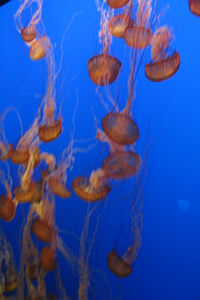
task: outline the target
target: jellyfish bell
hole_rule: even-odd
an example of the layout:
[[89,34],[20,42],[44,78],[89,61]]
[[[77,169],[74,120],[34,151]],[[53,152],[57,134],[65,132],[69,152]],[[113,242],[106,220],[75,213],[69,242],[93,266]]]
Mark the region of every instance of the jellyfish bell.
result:
[[200,17],[200,1],[198,0],[189,0],[189,8],[192,13],[197,16]]
[[56,195],[62,198],[69,198],[71,197],[71,193],[70,189],[69,189],[63,185],[64,184],[57,179],[52,176],[48,180],[48,184],[52,192]]
[[144,49],[150,45],[153,35],[151,29],[140,26],[132,25],[134,26],[130,26],[126,27],[124,34],[124,38],[127,45],[133,48],[138,49]]
[[39,137],[41,141],[46,142],[50,142],[58,138],[62,131],[62,123],[61,119],[59,119],[57,120],[50,123],[52,124],[45,124],[40,126],[39,129]]
[[24,164],[28,162],[30,154],[29,155],[29,150],[23,149],[14,149],[14,147],[12,144],[9,152],[9,159],[10,159],[12,163],[19,164]]
[[110,271],[115,275],[120,278],[124,278],[129,276],[132,272],[133,271],[132,266],[125,262],[115,251],[116,250],[113,250],[108,254],[107,259],[107,265]]
[[49,246],[44,246],[41,251],[40,254],[40,261],[42,266],[46,272],[51,272],[54,268],[55,270],[56,265],[55,254],[52,248],[47,247]]
[[72,186],[74,191],[77,196],[84,200],[88,202],[96,202],[96,201],[104,199],[109,193],[111,189],[109,185],[105,182],[101,182],[101,180],[98,176],[98,171],[101,170],[100,172],[104,171],[100,169],[95,172],[96,171],[93,171],[89,179],[87,176],[80,176],[74,179],[72,183]]
[[12,199],[9,197],[4,195],[0,195],[0,218],[7,222],[12,221],[15,216],[16,212],[16,206]]
[[35,26],[27,26],[29,27],[25,27],[21,29],[21,36],[23,40],[27,43],[29,43],[33,41],[36,37],[37,33]]
[[122,7],[126,5],[130,0],[107,0],[107,4],[112,8],[117,9]]
[[47,221],[39,218],[34,218],[31,229],[34,235],[40,240],[46,243],[50,243],[52,241],[54,234],[55,236],[55,231],[53,227],[48,224]]
[[88,72],[91,80],[96,84],[102,86],[110,84],[116,80],[120,71],[121,67],[121,62],[116,58],[110,55],[106,54],[100,54],[102,55],[97,55],[92,57],[88,62]]
[[158,82],[166,80],[172,77],[178,70],[180,66],[180,56],[178,52],[176,50],[172,55],[162,60],[150,63],[145,65],[145,73],[148,79],[155,82]]
[[45,36],[41,36],[40,38],[34,41],[31,45],[31,46],[29,54],[30,58],[35,61],[40,60],[45,57],[47,53],[48,53],[51,45],[50,42],[49,38]]
[[141,162],[140,156],[135,152],[127,151],[126,152],[122,151],[121,152],[117,152],[111,153],[108,157],[104,159],[102,168],[110,179],[121,180],[130,178],[138,173],[140,168]]
[[108,27],[109,30],[112,35],[118,38],[124,38],[124,34],[127,27],[130,26],[134,26],[134,22],[133,21],[128,15],[124,14],[119,14],[117,15],[112,17],[109,22]]
[[29,184],[27,189],[25,190],[20,186],[15,188],[14,191],[15,199],[19,202],[21,203],[32,202],[33,197],[34,197],[36,186],[34,181],[32,179]]
[[111,140],[119,144],[124,145],[130,145],[134,143],[139,137],[139,131],[136,123],[127,115],[123,113],[118,113],[112,112],[108,114],[102,119],[102,126],[105,133]]

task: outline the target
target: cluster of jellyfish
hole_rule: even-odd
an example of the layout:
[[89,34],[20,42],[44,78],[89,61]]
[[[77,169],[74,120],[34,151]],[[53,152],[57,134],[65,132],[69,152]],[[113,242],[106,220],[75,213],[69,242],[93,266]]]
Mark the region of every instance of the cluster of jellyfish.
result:
[[[16,27],[23,41],[29,49],[29,58],[35,61],[46,59],[48,73],[46,94],[42,100],[36,117],[30,129],[21,137],[16,146],[9,143],[6,138],[3,124],[5,115],[9,112],[9,109],[1,115],[0,134],[0,159],[7,167],[7,174],[2,169],[0,173],[1,182],[5,190],[4,194],[0,195],[0,218],[6,222],[11,222],[15,218],[17,206],[29,202],[29,209],[23,231],[19,267],[18,272],[12,248],[4,234],[0,232],[1,269],[0,274],[0,299],[38,300],[51,299],[70,299],[66,289],[62,284],[62,278],[59,279],[59,295],[49,294],[45,282],[46,275],[50,272],[57,269],[57,261],[56,252],[60,250],[68,264],[76,267],[80,277],[80,282],[76,297],[80,300],[90,299],[88,295],[90,271],[85,254],[86,250],[82,240],[87,238],[89,219],[96,204],[108,198],[114,181],[126,181],[133,177],[139,190],[138,185],[143,183],[136,179],[144,173],[145,161],[136,151],[136,143],[140,136],[138,127],[133,114],[133,107],[137,101],[135,92],[138,69],[143,67],[147,78],[154,82],[164,81],[175,75],[180,65],[180,54],[176,51],[171,51],[171,44],[174,38],[173,34],[167,25],[160,26],[161,15],[156,16],[155,7],[152,0],[96,0],[97,9],[100,13],[100,21],[99,40],[102,52],[90,58],[88,62],[88,74],[96,89],[97,95],[101,97],[100,90],[104,89],[108,102],[112,105],[112,109],[108,110],[101,123],[101,129],[95,122],[96,130],[95,139],[108,145],[109,151],[99,168],[93,170],[89,176],[81,175],[73,179],[72,185],[73,191],[80,199],[92,205],[80,239],[82,257],[78,258],[67,248],[58,233],[55,217],[55,197],[68,198],[72,196],[72,191],[67,185],[67,172],[75,162],[75,154],[86,150],[74,146],[74,136],[63,153],[61,161],[56,161],[56,157],[51,153],[40,151],[40,144],[55,141],[62,132],[62,118],[61,113],[56,115],[56,100],[55,83],[59,70],[56,72],[53,49],[50,39],[45,32],[44,25],[41,21],[43,0],[24,0],[14,16]],[[131,202],[130,216],[132,241],[123,255],[119,255],[116,249],[110,249],[107,258],[107,267],[116,277],[123,278],[129,276],[133,271],[133,264],[136,260],[141,243],[142,217],[142,194],[138,193]],[[123,39],[130,52],[128,84],[128,94],[127,101],[120,108],[110,93],[109,86],[113,84],[119,76],[123,65],[116,57],[112,56],[111,48],[113,39]],[[19,166],[20,185],[13,189],[13,183],[9,168],[8,161]],[[193,14],[200,16],[200,0],[189,0],[189,8]],[[33,178],[34,173],[43,161],[46,165],[46,169],[42,172],[40,180],[35,182]],[[22,21],[24,13],[28,10],[32,11],[29,23],[25,27]],[[149,63],[143,65],[144,51],[151,46]],[[40,241],[43,246],[38,248],[38,243],[34,243],[34,239]],[[35,10],[30,10],[34,4]]]

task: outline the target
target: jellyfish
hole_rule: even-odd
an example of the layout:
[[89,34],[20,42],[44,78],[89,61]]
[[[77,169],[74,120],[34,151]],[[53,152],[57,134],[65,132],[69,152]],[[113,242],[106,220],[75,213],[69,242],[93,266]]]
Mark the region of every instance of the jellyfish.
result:
[[48,247],[49,246],[44,246],[41,251],[40,254],[40,261],[42,266],[46,272],[49,272],[56,268],[55,254],[53,249]]
[[124,278],[128,276],[132,273],[132,266],[125,262],[115,251],[116,250],[113,250],[108,254],[107,259],[107,264],[110,271],[115,275],[120,278]]
[[135,175],[139,172],[141,164],[141,160],[139,155],[135,152],[127,151],[117,152],[119,151],[112,153],[108,156],[108,157],[104,159],[102,167],[106,173],[109,178],[117,180],[127,179]]
[[119,73],[121,68],[121,63],[116,57],[109,55],[109,48],[112,41],[112,36],[109,31],[108,29],[108,25],[109,21],[112,16],[112,11],[110,10],[107,11],[105,8],[105,0],[103,0],[102,5],[103,6],[97,5],[98,11],[100,11],[101,15],[99,38],[100,43],[102,46],[102,54],[93,56],[93,57],[89,59],[88,64],[88,71],[90,78],[93,82],[99,86],[102,86],[110,84],[115,81],[118,76]]
[[35,218],[33,220],[31,229],[35,236],[40,240],[46,243],[50,243],[52,240],[55,233],[54,228],[49,224],[47,219]]
[[108,27],[109,30],[112,35],[118,38],[124,38],[124,34],[127,27],[132,27],[134,26],[134,22],[129,15],[124,13],[125,14],[119,14],[115,16],[112,17],[109,22]]
[[55,168],[51,171],[50,169],[46,170],[42,173],[43,180],[47,183],[50,189],[53,193],[61,198],[67,198],[71,197],[71,190],[66,186],[67,180],[67,171],[72,169],[75,158],[74,156],[77,151],[79,151],[78,149],[73,147],[74,143],[73,140],[73,136],[67,148],[63,151],[61,160],[60,161]]
[[189,0],[189,8],[192,13],[197,16],[200,16],[200,1],[198,0]]
[[132,118],[131,118],[126,114],[114,112],[111,112],[105,116],[102,120],[102,126],[104,131],[109,138],[111,140],[121,145],[130,145],[136,142],[139,137],[139,130],[137,126],[137,125]]
[[104,170],[102,168],[92,172],[89,178],[86,176],[81,176],[77,177],[73,180],[72,185],[74,191],[77,196],[84,200],[88,202],[95,202],[102,199],[106,198],[109,193],[111,189],[109,185],[108,179],[106,175]]
[[127,45],[133,48],[138,49],[143,49],[149,46],[151,42],[152,36],[151,26],[152,26],[150,19],[152,11],[152,0],[137,0],[138,6],[136,13],[136,19],[135,23],[131,26],[129,26],[125,29],[124,36],[125,41]]
[[22,203],[31,202],[35,194],[35,192],[36,186],[34,181],[32,180],[31,180],[27,188],[25,190],[24,188],[20,186],[15,188],[14,190],[15,200],[18,202]]
[[40,140],[45,143],[53,141],[58,138],[62,131],[62,122],[61,117],[55,118],[56,103],[55,98],[56,94],[55,89],[55,81],[58,74],[59,73],[55,73],[55,65],[52,47],[51,46],[48,52],[47,51],[46,59],[48,71],[47,89],[46,92],[45,96],[42,102],[43,108],[43,115],[40,123],[38,132]]
[[169,46],[173,38],[173,36],[171,30],[166,26],[162,26],[164,27],[159,27],[154,34],[152,40],[151,59],[152,57],[153,62],[150,63],[145,65],[145,73],[147,77],[149,80],[157,82],[169,79],[170,78],[178,71],[180,64],[180,56],[178,52],[176,51],[171,55],[169,55]]
[[11,192],[12,186],[12,179],[10,175],[9,166],[8,169],[7,175],[8,179],[6,177],[2,169],[0,172],[0,179],[5,189],[6,193],[5,195],[0,195],[0,218],[8,222],[12,221],[15,216],[16,212],[16,203],[12,198],[12,190]]
[[120,8],[126,5],[130,0],[107,0],[107,3],[110,7],[115,9]]
[[[50,45],[50,43],[48,37],[44,36],[40,36],[40,33],[39,33],[37,28],[36,28],[41,20],[42,8],[43,0],[24,0],[23,2],[17,11],[14,17],[17,31],[19,32],[22,38],[26,44],[30,49],[29,55],[32,60],[39,60],[43,58],[46,54]],[[31,11],[31,9],[34,5],[35,4],[36,4],[36,8],[34,13],[31,18],[27,26],[24,27],[22,23],[22,15],[25,10],[29,8]]]

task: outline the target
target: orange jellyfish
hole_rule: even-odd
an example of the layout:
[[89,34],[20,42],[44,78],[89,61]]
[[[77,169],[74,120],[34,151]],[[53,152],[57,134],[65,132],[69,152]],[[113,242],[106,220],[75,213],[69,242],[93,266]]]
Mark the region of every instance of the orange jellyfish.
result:
[[164,26],[157,29],[153,36],[152,42],[151,57],[153,61],[153,62],[150,63],[145,65],[145,73],[147,77],[149,80],[157,82],[169,79],[171,77],[178,71],[180,64],[180,56],[176,50],[171,56],[168,53],[169,46],[171,41],[173,37],[171,30],[166,26]]
[[16,212],[16,204],[12,199],[12,194],[11,190],[12,184],[12,178],[10,177],[9,170],[8,171],[8,175],[7,173],[8,178],[7,180],[3,172],[4,171],[0,171],[0,178],[4,187],[6,191],[6,195],[0,195],[0,218],[7,222],[12,221],[15,216]]
[[56,266],[55,255],[54,251],[52,247],[49,248],[48,246],[44,246],[41,251],[40,254],[40,261],[42,266],[46,272],[50,272],[54,269],[55,269]]
[[50,243],[52,240],[55,233],[55,232],[54,228],[50,225],[49,225],[47,220],[44,220],[40,218],[35,218],[32,223],[32,225],[31,229],[35,236],[40,240],[46,243]]
[[12,221],[15,215],[16,211],[16,206],[12,199],[5,195],[0,195],[0,218],[7,222]]
[[139,137],[139,131],[137,125],[132,118],[130,118],[127,114],[112,112],[108,114],[102,119],[102,126],[104,131],[109,138],[113,141],[121,145],[130,145],[134,143]]
[[42,36],[36,40],[33,41],[35,42],[32,42],[29,54],[30,58],[35,61],[39,60],[45,57],[47,54],[51,46],[49,38],[45,36]]
[[108,27],[109,30],[112,35],[118,38],[124,38],[124,34],[127,27],[133,27],[134,25],[134,23],[130,16],[128,15],[124,13],[125,14],[119,14],[115,16],[112,17],[109,22]]
[[42,102],[43,107],[44,106],[42,119],[40,123],[39,130],[38,132],[40,140],[44,142],[49,142],[53,141],[58,138],[62,131],[62,122],[61,117],[55,118],[56,103],[55,98],[55,81],[58,74],[55,73],[55,65],[53,51],[51,46],[50,48],[46,55],[46,58],[48,73],[47,87],[46,94]]
[[[17,31],[21,34],[22,39],[26,42],[28,46],[31,45],[31,42],[34,41],[38,33],[36,28],[41,19],[42,9],[43,0],[24,0],[22,4],[21,4],[14,17]],[[24,26],[22,23],[22,15],[26,9],[30,8],[31,6],[35,8],[35,10],[27,26]]]
[[152,11],[152,6],[151,4],[152,0],[147,0],[149,1],[143,0],[137,0],[138,4],[138,8],[137,8],[135,24],[126,28],[124,34],[124,38],[127,45],[135,49],[143,49],[149,46],[151,42],[152,36],[151,26],[152,26],[150,19]]
[[189,8],[192,13],[197,16],[200,16],[200,1],[198,0],[189,0]]
[[126,5],[130,0],[107,0],[107,3],[110,7],[115,9],[120,8]]
[[108,186],[108,181],[105,173],[103,169],[99,169],[97,170],[92,172],[89,178],[86,176],[82,176],[78,177],[73,180],[72,185],[74,191],[77,196],[84,200],[88,202],[95,202],[102,199],[106,198],[106,197],[109,193],[111,189],[109,185]]
[[112,36],[109,31],[108,28],[108,23],[111,17],[112,17],[112,13],[111,10],[107,11],[106,10],[104,6],[105,4],[104,2],[102,7],[98,7],[98,9],[101,13],[100,29],[99,36],[99,40],[101,45],[103,45],[102,54],[93,56],[93,57],[89,59],[88,64],[88,72],[91,80],[96,84],[100,86],[102,86],[110,84],[115,81],[118,76],[119,73],[121,68],[121,62],[116,58],[108,54],[109,52],[109,48],[112,41]]
[[136,261],[138,252],[140,248],[141,244],[141,232],[143,224],[142,222],[143,220],[142,208],[143,206],[142,202],[143,198],[143,193],[145,173],[145,167],[144,164],[140,171],[137,175],[137,180],[135,180],[133,184],[132,191],[128,196],[130,200],[129,205],[131,205],[130,216],[130,233],[132,237],[132,242],[129,242],[129,246],[126,250],[122,256],[117,253],[116,248],[111,250],[107,257],[107,265],[110,271],[116,276],[120,278],[123,278],[128,276],[132,273],[133,269],[132,264]]
[[132,273],[132,266],[127,263],[113,250],[108,254],[107,259],[107,264],[110,271],[115,275],[120,278],[124,278],[128,276]]
[[109,178],[117,180],[127,179],[135,175],[139,172],[141,164],[141,160],[139,155],[136,152],[126,151],[117,152],[119,151],[112,153],[111,153],[108,157],[104,159],[102,168],[105,172]]
[[20,187],[16,187],[14,190],[15,199],[16,201],[21,203],[32,202],[34,197],[35,193],[36,186],[34,181],[32,179],[29,184],[25,190],[21,185]]
[[34,26],[28,26],[30,27],[25,27],[21,29],[21,36],[23,40],[27,43],[29,43],[33,41],[36,37],[37,34],[36,29]]

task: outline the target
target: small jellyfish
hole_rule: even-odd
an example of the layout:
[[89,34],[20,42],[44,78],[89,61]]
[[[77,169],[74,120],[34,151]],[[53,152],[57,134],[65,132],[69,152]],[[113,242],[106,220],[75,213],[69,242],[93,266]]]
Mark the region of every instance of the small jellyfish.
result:
[[55,231],[53,227],[52,226],[48,224],[47,220],[44,220],[40,218],[34,218],[31,229],[35,236],[40,240],[46,243],[50,243],[52,241],[54,234],[55,236]]
[[12,191],[11,193],[12,185],[12,178],[11,178],[9,173],[9,169],[8,168],[8,173],[6,178],[5,175],[3,171],[0,171],[0,180],[1,180],[6,192],[5,195],[0,195],[0,218],[7,222],[12,221],[15,216],[16,212],[16,204],[12,199]]
[[116,250],[113,250],[108,254],[107,259],[107,265],[110,271],[115,275],[120,278],[124,278],[128,276],[132,273],[132,266],[125,262],[115,251]]
[[135,152],[127,151],[117,152],[111,153],[108,157],[104,159],[103,163],[102,168],[110,179],[120,180],[127,179],[135,175],[139,172],[141,164],[141,160],[139,155]]
[[41,251],[40,254],[40,261],[42,266],[46,272],[51,272],[54,268],[55,270],[56,265],[55,254],[53,248],[46,246],[44,246]]
[[27,43],[29,43],[33,41],[36,37],[37,33],[36,28],[35,26],[28,26],[30,27],[25,27],[21,29],[21,36],[23,40]]
[[124,38],[127,45],[135,49],[144,49],[150,45],[152,37],[152,31],[151,29],[152,25],[150,19],[152,11],[152,1],[150,0],[149,1],[143,0],[137,0],[138,4],[138,7],[136,13],[136,19],[134,25],[130,26],[127,27],[124,33]]
[[189,8],[191,12],[195,15],[199,17],[200,15],[200,1],[198,0],[189,0]]
[[112,16],[112,14],[111,10],[106,11],[105,6],[104,8],[105,3],[100,7],[99,5],[97,8],[99,12],[100,10],[101,16],[99,38],[100,43],[102,46],[102,54],[93,56],[93,57],[89,59],[88,64],[88,71],[90,78],[93,82],[99,86],[102,86],[110,84],[116,80],[121,69],[121,63],[116,57],[109,55],[109,48],[112,41],[112,36],[108,29],[108,27],[109,21]]
[[9,197],[5,195],[0,195],[0,218],[7,222],[12,221],[15,216],[16,212],[16,206],[12,199]]
[[121,145],[130,145],[134,143],[139,137],[139,131],[137,125],[132,118],[130,118],[127,114],[121,113],[112,112],[108,114],[102,119],[102,126],[104,131],[109,138],[113,141]]
[[49,49],[51,46],[51,44],[49,38],[45,36],[41,36],[41,37],[33,42],[32,42],[29,54],[30,58],[35,61],[40,60],[46,56],[49,51]]
[[134,22],[133,21],[129,16],[130,15],[123,14],[119,14],[117,15],[112,17],[109,22],[108,26],[110,33],[114,36],[118,38],[124,38],[124,34],[127,27],[132,27],[134,26]]
[[126,5],[130,0],[107,0],[107,4],[112,8],[117,9],[122,7]]
[[28,162],[29,158],[29,150],[27,149],[14,149],[14,146],[12,145],[9,152],[9,159],[13,162],[11,163],[19,164],[23,164]]
[[32,180],[31,180],[28,187],[25,189],[21,186],[15,188],[14,191],[15,199],[16,201],[21,203],[32,202],[35,194],[36,185],[34,181]]
[[55,140],[61,134],[62,130],[62,123],[60,119],[59,119],[55,121],[52,121],[50,125],[45,124],[40,126],[39,129],[39,136],[41,141],[45,142],[49,142]]
[[110,55],[106,54],[102,54],[100,55],[96,55],[91,58],[88,62],[88,72],[91,80],[96,84],[100,86],[106,85],[111,83],[115,81],[118,75],[121,68],[121,64],[119,60],[116,58]]
[[78,177],[73,180],[72,185],[74,191],[77,196],[84,200],[88,202],[96,202],[96,201],[104,199],[109,193],[111,189],[109,185],[107,184],[107,180],[106,175],[103,169],[98,169],[97,171],[93,171],[90,176],[90,178],[83,176]]
[[145,65],[145,73],[147,77],[149,80],[157,82],[169,79],[171,77],[178,71],[180,64],[180,56],[176,50],[172,55],[169,55],[169,46],[173,38],[173,36],[171,30],[166,26],[162,26],[164,27],[159,27],[154,34],[152,40],[151,57],[153,61],[150,63]]
[[[35,38],[37,34],[37,32],[36,28],[40,21],[41,21],[42,9],[43,0],[24,0],[17,11],[14,17],[17,31],[21,34],[22,39],[27,43],[32,42]],[[22,15],[26,9],[30,9],[31,6],[32,12],[33,12],[30,20],[27,26],[23,26],[22,21]],[[34,12],[33,9],[32,9],[34,6]]]

